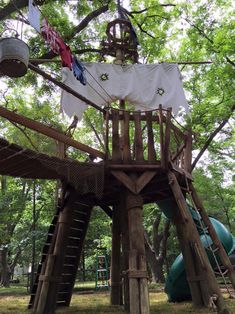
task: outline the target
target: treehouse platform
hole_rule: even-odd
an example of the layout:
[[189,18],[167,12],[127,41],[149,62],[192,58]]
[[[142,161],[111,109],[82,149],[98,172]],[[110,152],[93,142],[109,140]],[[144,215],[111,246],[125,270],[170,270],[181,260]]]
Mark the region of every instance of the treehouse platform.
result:
[[172,220],[175,225],[184,258],[187,275],[193,302],[197,306],[209,306],[212,298],[219,309],[226,309],[224,302],[213,271],[201,242],[195,225],[187,207],[186,197],[190,197],[198,210],[217,249],[219,258],[227,270],[234,287],[235,285],[234,270],[218,238],[193,185],[192,170],[192,132],[177,124],[170,110],[160,107],[155,110],[143,112],[109,108],[104,109],[104,126],[105,132],[104,151],[99,151],[76,141],[64,134],[1,107],[0,112],[1,116],[54,138],[63,145],[76,147],[87,154],[87,162],[79,162],[63,156],[52,157],[29,150],[0,139],[0,174],[24,178],[59,179],[62,183],[62,193],[55,216],[50,226],[32,291],[29,307],[36,313],[44,314],[53,313],[58,305],[68,306],[71,300],[73,288],[92,209],[95,206],[100,206],[112,220],[111,304],[124,304],[124,308],[132,314],[149,313],[148,282],[142,216],[143,205],[166,200],[170,200],[172,204]]

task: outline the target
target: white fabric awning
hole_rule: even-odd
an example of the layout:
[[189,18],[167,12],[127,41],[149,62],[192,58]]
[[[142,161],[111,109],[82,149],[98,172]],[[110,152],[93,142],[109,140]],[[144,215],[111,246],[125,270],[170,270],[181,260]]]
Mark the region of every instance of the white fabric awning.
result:
[[[188,104],[185,97],[182,85],[181,76],[177,64],[166,63],[158,64],[144,64],[122,65],[99,63],[84,63],[87,82],[87,86],[82,85],[74,76],[72,72],[67,68],[63,68],[62,73],[62,82],[99,106],[104,106],[110,104],[118,99],[122,99],[127,101],[135,106],[136,110],[149,110],[158,108],[160,103],[164,109],[172,107],[173,113],[177,114],[181,106],[188,112]],[[78,99],[66,91],[62,91],[61,103],[63,111],[70,117],[75,114],[80,118],[83,112],[87,107],[86,103]]]

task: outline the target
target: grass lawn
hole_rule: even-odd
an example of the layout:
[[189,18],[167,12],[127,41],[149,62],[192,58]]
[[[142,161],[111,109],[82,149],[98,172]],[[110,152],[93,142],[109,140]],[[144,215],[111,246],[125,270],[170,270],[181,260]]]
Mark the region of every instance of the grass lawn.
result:
[[[97,292],[95,293],[90,293],[84,294],[74,293],[70,308],[62,308],[57,310],[56,313],[65,314],[75,313],[80,314],[109,313],[120,314],[124,312],[121,306],[109,306],[109,292]],[[10,288],[0,288],[0,314],[8,314],[10,313],[15,314],[31,313],[27,309],[29,297],[25,288],[13,286]],[[168,303],[166,293],[159,291],[150,291],[150,295],[151,313],[164,313],[168,314],[195,313],[195,314],[202,313],[202,314],[213,313],[205,309],[200,310],[193,308],[190,302],[179,303],[175,304]],[[225,296],[226,302],[232,313],[235,313],[235,299],[232,300]]]

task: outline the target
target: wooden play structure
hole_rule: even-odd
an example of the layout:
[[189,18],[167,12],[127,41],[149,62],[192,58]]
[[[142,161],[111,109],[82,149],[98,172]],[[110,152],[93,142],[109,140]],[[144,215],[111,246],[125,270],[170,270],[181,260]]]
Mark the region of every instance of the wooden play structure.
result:
[[[228,313],[213,271],[201,242],[193,220],[188,210],[186,199],[188,195],[192,198],[209,232],[220,260],[227,271],[234,288],[235,286],[235,273],[227,255],[217,236],[197,193],[193,185],[192,170],[192,132],[183,128],[176,123],[170,108],[164,110],[160,104],[156,104],[156,109],[149,111],[133,111],[126,109],[124,100],[120,100],[120,105],[117,109],[110,107],[100,109],[103,113],[105,133],[104,151],[100,151],[79,142],[56,130],[0,107],[0,116],[53,138],[63,146],[72,146],[93,157],[84,164],[67,158],[62,154],[58,157],[50,157],[10,143],[0,139],[0,174],[30,178],[60,179],[62,183],[62,193],[58,203],[57,211],[49,229],[31,296],[29,306],[34,313],[43,314],[54,313],[56,306],[69,306],[84,241],[89,223],[92,207],[99,206],[112,218],[111,304],[124,304],[124,308],[132,314],[149,314],[148,283],[142,217],[142,205],[170,199],[174,205],[172,213],[184,259],[193,305],[210,307],[213,303],[223,313]],[[116,24],[112,22],[108,29],[112,29],[114,39],[105,44],[106,53],[109,49],[121,63],[127,56],[136,60],[136,49],[126,38],[124,42],[115,41],[115,25],[121,22],[117,19]],[[29,64],[30,68],[48,79],[54,80],[33,64]],[[81,98],[76,92],[59,83],[62,88]],[[95,158],[99,158],[98,162],[91,161]],[[128,22],[122,22],[127,26]]]

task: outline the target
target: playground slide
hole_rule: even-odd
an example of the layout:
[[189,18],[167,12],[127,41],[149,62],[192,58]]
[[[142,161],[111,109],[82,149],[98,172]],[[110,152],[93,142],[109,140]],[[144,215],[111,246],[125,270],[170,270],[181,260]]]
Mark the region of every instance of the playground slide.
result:
[[[182,253],[175,260],[171,267],[166,283],[165,288],[166,294],[167,292],[169,302],[178,302],[188,300],[192,299],[191,298],[190,290],[186,279],[186,275]],[[210,217],[210,221],[211,221],[220,240],[229,256],[232,254],[235,249],[235,238],[220,221]],[[193,208],[189,206],[189,209],[197,227],[200,237],[202,244],[206,248],[212,244],[212,241],[209,235],[205,235],[205,234],[201,227],[200,222],[200,217]],[[165,200],[161,202],[158,202],[159,207],[161,208],[168,219],[171,219],[171,215],[172,211],[176,205],[170,200]],[[211,252],[209,250],[207,251],[208,257],[213,268],[217,267],[216,266],[214,258]]]

